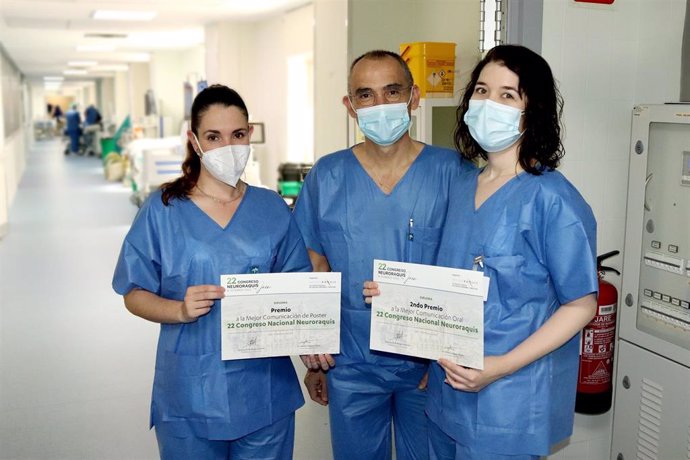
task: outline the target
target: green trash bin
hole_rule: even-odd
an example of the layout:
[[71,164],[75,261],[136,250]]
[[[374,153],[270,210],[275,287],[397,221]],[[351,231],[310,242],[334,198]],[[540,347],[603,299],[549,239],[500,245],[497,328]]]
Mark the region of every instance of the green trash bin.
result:
[[131,123],[130,118],[131,117],[127,116],[122,123],[115,133],[112,137],[104,137],[101,139],[102,155],[103,160],[109,153],[114,152],[120,154],[122,149],[122,148],[119,144],[120,139],[127,131],[131,129]]
[[102,159],[105,159],[108,154],[116,151],[116,143],[114,137],[101,137],[101,143]]

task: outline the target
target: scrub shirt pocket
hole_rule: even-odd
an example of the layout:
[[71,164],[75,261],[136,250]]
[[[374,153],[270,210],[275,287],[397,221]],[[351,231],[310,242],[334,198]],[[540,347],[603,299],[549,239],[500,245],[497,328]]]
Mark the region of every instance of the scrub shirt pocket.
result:
[[408,234],[407,242],[408,248],[408,262],[417,263],[430,265],[435,263],[437,259],[439,245],[442,231],[441,228],[427,227],[415,227],[414,232],[414,237],[411,241]]
[[[325,257],[332,263],[332,261],[339,261],[339,265],[335,265],[331,264],[331,271],[336,272],[341,272],[342,279],[341,284],[347,291],[348,298],[354,298],[352,296],[354,287],[350,285],[349,276],[350,271],[349,267],[351,262],[356,262],[350,260],[350,254],[345,236],[342,231],[329,231],[322,233],[322,245]],[[359,293],[361,293],[362,286],[358,286]]]
[[485,273],[490,279],[490,296],[495,299],[499,300],[501,307],[511,309],[522,307],[520,300],[521,294],[525,288],[524,283],[524,279],[521,273],[526,260],[522,255],[502,256],[491,256],[487,254],[483,259],[485,266]]
[[534,366],[528,366],[515,373],[497,380],[484,389],[477,393],[477,421],[479,425],[498,429],[508,432],[524,432],[527,425],[527,432],[533,432],[534,428],[530,422],[534,420],[535,404],[535,398],[525,396],[530,393],[535,384],[534,379]]
[[[349,259],[347,249],[347,245],[345,237],[342,231],[330,231],[322,233],[322,245],[324,250],[325,256],[335,260],[335,259],[348,261]],[[338,257],[333,257],[336,253]]]
[[243,254],[234,256],[232,262],[237,268],[232,272],[235,274],[244,274],[271,273],[277,256],[275,251],[268,237],[257,237],[251,247],[246,247]]

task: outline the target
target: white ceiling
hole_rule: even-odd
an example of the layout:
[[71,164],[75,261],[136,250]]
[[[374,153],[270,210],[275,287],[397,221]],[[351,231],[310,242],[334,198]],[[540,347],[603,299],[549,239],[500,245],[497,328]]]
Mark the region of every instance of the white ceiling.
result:
[[[67,0],[0,0],[0,43],[22,73],[30,79],[41,79],[45,76],[62,76],[70,61],[96,60],[99,66],[119,65],[148,60],[149,53],[159,50],[185,49],[203,43],[204,37],[203,28],[205,24],[228,20],[253,21],[301,6],[311,0]],[[103,21],[91,19],[91,14],[95,9],[157,11],[154,21],[144,22]],[[102,44],[115,46],[115,51],[103,52],[81,52],[76,49],[78,45],[98,45]],[[64,77],[82,80],[102,76],[112,75],[111,71],[91,69],[87,77]],[[85,34],[109,34],[126,36],[117,38],[94,37],[88,38]]]

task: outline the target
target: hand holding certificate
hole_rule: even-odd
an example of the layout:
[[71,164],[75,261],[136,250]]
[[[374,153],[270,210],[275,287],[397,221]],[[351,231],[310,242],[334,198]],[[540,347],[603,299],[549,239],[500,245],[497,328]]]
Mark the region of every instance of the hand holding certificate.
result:
[[226,290],[226,296],[221,302],[221,351],[223,360],[294,355],[334,353],[339,353],[340,307],[340,273],[329,272],[325,273],[276,273],[221,276],[221,284]]
[[371,338],[370,343],[371,349],[431,359],[447,358],[458,364],[483,370],[484,340],[483,305],[488,289],[488,278],[481,272],[398,262],[374,260],[374,279],[379,285],[380,295],[372,298]]

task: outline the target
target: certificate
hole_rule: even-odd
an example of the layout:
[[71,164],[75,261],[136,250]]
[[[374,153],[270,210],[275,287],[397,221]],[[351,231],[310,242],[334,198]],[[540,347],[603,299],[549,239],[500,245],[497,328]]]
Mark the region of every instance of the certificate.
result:
[[339,353],[341,273],[304,273],[282,273],[221,275],[221,284],[227,290],[221,302],[221,355],[223,360],[311,354]]
[[488,290],[489,281],[482,272],[399,262],[374,260],[374,279],[379,285],[380,295],[372,298],[370,349],[436,360],[440,358],[447,358],[460,365],[483,370],[484,344],[484,303]]

